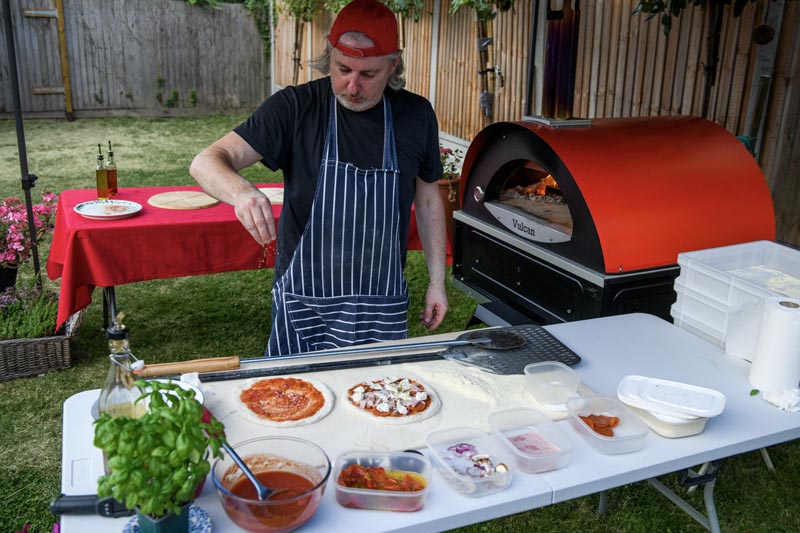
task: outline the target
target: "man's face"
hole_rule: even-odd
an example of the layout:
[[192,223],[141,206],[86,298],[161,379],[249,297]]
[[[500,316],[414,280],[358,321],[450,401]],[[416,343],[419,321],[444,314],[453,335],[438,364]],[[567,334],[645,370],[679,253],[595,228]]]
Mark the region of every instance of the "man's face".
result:
[[360,112],[371,108],[381,101],[382,95],[390,76],[399,61],[399,58],[392,61],[388,56],[357,58],[346,55],[338,49],[332,48],[331,55],[330,77],[334,94],[340,104],[350,110]]

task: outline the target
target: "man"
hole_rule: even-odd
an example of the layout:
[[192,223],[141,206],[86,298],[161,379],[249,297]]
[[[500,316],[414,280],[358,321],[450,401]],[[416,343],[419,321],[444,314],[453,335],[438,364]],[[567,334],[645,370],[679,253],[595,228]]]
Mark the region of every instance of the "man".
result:
[[[356,0],[341,10],[330,31],[325,54],[313,64],[329,77],[282,90],[266,100],[247,121],[196,156],[189,172],[211,196],[234,206],[237,217],[260,245],[278,240],[273,291],[272,328],[266,355],[282,355],[407,337],[408,292],[403,274],[411,204],[413,200],[430,280],[420,318],[429,331],[438,328],[447,312],[445,285],[445,223],[436,181],[443,175],[438,150],[438,125],[432,107],[424,98],[403,90],[403,66],[395,16],[377,0]],[[284,174],[284,204],[277,233],[269,199],[237,171],[258,161]]]

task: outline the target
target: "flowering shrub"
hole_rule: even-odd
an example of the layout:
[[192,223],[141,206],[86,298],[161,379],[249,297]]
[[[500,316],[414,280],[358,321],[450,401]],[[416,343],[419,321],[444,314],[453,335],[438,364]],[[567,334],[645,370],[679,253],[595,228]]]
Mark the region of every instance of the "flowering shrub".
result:
[[[31,243],[25,204],[16,197],[7,197],[0,204],[0,267],[17,267],[29,259],[31,252]],[[36,229],[37,241],[52,229],[52,222],[56,211],[57,197],[54,193],[46,191],[42,197],[42,202],[32,206],[34,225]]]
[[443,169],[443,174],[442,179],[447,181],[449,190],[448,199],[451,203],[455,203],[457,199],[456,192],[452,185],[452,181],[460,177],[460,163],[464,154],[460,150],[443,147],[440,143],[440,158]]
[[443,170],[443,179],[451,180],[460,177],[460,163],[463,157],[463,153],[459,150],[455,150],[448,148],[446,148],[440,145],[440,157]]

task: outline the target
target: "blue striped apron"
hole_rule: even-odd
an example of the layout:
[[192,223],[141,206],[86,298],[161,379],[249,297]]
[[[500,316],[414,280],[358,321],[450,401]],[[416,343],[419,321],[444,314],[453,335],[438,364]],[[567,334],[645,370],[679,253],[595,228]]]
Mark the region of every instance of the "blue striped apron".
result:
[[365,170],[338,159],[337,102],[332,94],[325,144],[310,218],[286,271],[275,283],[273,289],[272,328],[266,354],[273,356],[407,338],[408,290],[402,270],[399,206],[399,175],[392,114],[389,101],[383,96],[384,120],[383,168]]

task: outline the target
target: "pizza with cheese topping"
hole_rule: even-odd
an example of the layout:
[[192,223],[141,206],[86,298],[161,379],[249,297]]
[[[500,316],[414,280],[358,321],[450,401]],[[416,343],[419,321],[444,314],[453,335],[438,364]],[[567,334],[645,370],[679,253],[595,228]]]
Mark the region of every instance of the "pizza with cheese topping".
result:
[[427,419],[436,414],[441,406],[440,400],[433,390],[416,379],[405,377],[382,377],[359,383],[349,388],[344,395],[345,402],[358,412],[377,422],[385,424],[404,424],[416,422]]
[[332,410],[334,402],[333,394],[327,386],[315,380],[290,377],[275,377],[271,378],[251,379],[233,389],[238,413],[247,420],[270,427],[287,428],[311,424],[323,418]]

